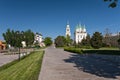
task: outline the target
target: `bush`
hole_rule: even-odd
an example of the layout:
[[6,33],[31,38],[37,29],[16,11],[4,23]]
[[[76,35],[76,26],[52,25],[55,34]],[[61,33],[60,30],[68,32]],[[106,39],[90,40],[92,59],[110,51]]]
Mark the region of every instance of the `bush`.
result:
[[65,50],[63,51],[66,51],[80,54],[87,54],[85,53],[90,54],[97,54],[110,55],[120,55],[120,50],[106,50],[94,49],[86,50],[78,48],[72,47],[67,47],[63,49]]
[[79,48],[88,49],[93,49],[92,46],[82,46]]
[[83,53],[94,53],[98,54],[111,55],[120,55],[120,50],[100,50],[96,49],[98,50],[82,50]]
[[65,50],[63,51],[67,51],[75,53],[82,54],[82,52],[80,48],[68,47],[67,47],[63,49]]

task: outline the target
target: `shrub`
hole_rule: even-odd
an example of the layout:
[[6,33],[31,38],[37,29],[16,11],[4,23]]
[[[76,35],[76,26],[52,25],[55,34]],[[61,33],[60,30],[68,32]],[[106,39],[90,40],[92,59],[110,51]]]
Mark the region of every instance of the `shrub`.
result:
[[98,54],[111,55],[120,55],[120,50],[100,50],[96,49],[98,50],[82,50],[83,53],[94,53]]
[[63,49],[66,51],[80,54],[87,54],[85,53],[90,54],[97,54],[110,55],[120,55],[120,50],[107,50],[93,49],[87,50],[73,47],[67,47]]
[[82,52],[80,48],[68,47],[64,48],[65,51],[67,51],[75,53],[82,54]]

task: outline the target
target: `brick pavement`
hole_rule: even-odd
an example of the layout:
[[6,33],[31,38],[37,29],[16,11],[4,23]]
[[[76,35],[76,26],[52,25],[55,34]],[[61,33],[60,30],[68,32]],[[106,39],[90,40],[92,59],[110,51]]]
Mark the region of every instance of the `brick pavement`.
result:
[[110,62],[102,60],[102,59],[97,58],[87,55],[79,55],[74,53],[66,52],[62,49],[57,49],[53,47],[50,47],[45,50],[45,53],[42,65],[41,71],[39,76],[39,80],[120,80],[120,66],[114,64]]
[[0,53],[0,66],[1,66],[12,61],[16,59],[18,59],[18,55],[5,55],[2,53]]

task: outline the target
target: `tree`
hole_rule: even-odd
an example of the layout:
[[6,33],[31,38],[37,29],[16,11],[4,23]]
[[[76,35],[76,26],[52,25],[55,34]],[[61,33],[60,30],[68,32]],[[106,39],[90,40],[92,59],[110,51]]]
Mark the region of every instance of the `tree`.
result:
[[26,32],[22,31],[16,31],[8,29],[7,30],[4,34],[3,32],[4,41],[5,40],[7,44],[9,44],[14,47],[21,47],[22,46],[21,42],[24,41],[26,42],[27,46],[30,45],[32,45],[34,40],[34,33],[30,30],[24,31]]
[[91,45],[92,47],[97,49],[101,47],[102,47],[102,38],[103,38],[101,33],[97,32],[95,32],[92,37],[91,40]]
[[83,38],[83,40],[81,41],[81,45],[84,46],[90,46],[90,35],[88,34],[86,38],[87,39]]
[[66,40],[64,36],[59,36],[55,39],[55,43],[56,47],[61,47],[65,46]]
[[44,42],[46,46],[50,46],[52,43],[52,41],[50,37],[46,37],[44,40]]
[[34,34],[30,29],[24,32],[23,33],[23,39],[26,43],[27,46],[31,46],[33,44],[34,40]]
[[15,31],[13,30],[7,29],[6,33],[3,33],[3,36],[7,44],[9,44],[14,47],[17,47],[21,45],[21,43],[19,43],[21,38],[19,38],[20,31],[19,33],[19,31]]
[[104,0],[104,2],[110,2],[109,7],[114,8],[117,6],[118,0]]
[[11,38],[12,40],[12,35],[10,29],[7,29],[6,33],[3,33],[4,40],[5,40],[7,44],[11,44],[12,46],[12,42]]
[[67,35],[65,39],[66,39],[65,42],[66,46],[70,46],[72,43],[72,38],[71,40],[69,35]]
[[120,37],[117,42],[118,42],[119,48],[120,50]]

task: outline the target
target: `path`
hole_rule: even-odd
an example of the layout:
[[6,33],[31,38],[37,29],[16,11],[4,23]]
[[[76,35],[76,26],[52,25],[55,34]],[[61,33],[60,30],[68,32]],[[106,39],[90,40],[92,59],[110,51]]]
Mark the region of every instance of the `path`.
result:
[[1,66],[12,61],[16,59],[18,59],[18,55],[5,55],[2,53],[0,53],[0,66]]
[[41,70],[39,78],[39,80],[120,80],[120,65],[117,65],[108,61],[106,61],[102,59],[96,58],[89,55],[80,55],[73,53],[63,51],[63,49],[57,49],[53,47],[50,47],[45,50],[45,53],[43,61]]

